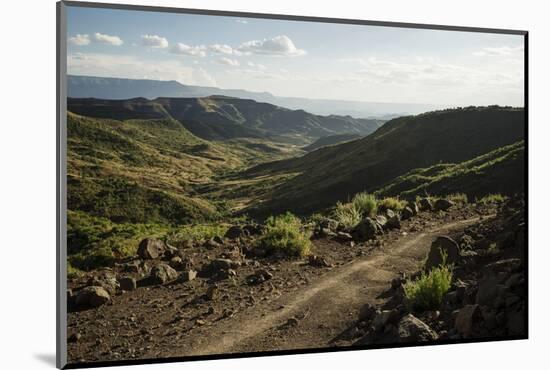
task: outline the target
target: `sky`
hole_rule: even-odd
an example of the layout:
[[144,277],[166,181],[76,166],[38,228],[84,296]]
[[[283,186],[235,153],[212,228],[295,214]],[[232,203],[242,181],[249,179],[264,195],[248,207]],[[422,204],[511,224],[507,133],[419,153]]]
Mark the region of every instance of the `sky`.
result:
[[183,84],[243,89],[261,92],[266,91],[278,96],[402,103],[424,103],[448,106],[487,105],[493,104],[519,106],[524,104],[524,62],[523,36],[453,31],[424,30],[403,28],[218,16],[68,7],[67,42],[67,65],[69,74],[108,77],[165,80],[175,80]]

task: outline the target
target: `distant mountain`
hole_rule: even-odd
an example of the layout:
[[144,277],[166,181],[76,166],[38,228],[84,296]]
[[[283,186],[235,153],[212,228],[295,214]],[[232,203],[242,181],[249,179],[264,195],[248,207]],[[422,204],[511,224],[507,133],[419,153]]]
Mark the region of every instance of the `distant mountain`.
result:
[[311,114],[303,110],[292,110],[266,103],[260,103],[253,100],[222,96],[212,96],[203,98],[159,98],[152,100],[141,98],[122,100],[113,100],[86,98],[68,98],[68,111],[84,116],[119,120],[140,119],[158,119],[171,118],[177,120],[186,128],[198,137],[209,140],[223,140],[237,138],[268,138],[273,141],[292,142],[299,144],[307,144],[322,136],[348,133],[364,136],[373,132],[382,125],[384,121],[375,119],[358,119],[348,116],[323,116]]
[[68,96],[74,98],[124,99],[128,99],[141,97],[149,99],[154,99],[160,97],[205,97],[213,95],[221,95],[254,100],[260,102],[264,102],[292,109],[302,109],[315,114],[324,115],[334,114],[365,118],[370,117],[376,117],[386,119],[408,114],[416,114],[440,108],[436,105],[401,103],[389,103],[354,101],[321,99],[311,99],[291,97],[278,97],[266,92],[254,92],[237,89],[223,89],[212,87],[185,85],[175,81],[167,81],[114,78],[68,75]]
[[339,135],[333,135],[321,137],[311,144],[303,148],[307,152],[309,152],[325,146],[337,144],[344,142],[361,138],[361,136],[357,134],[341,134]]
[[[261,212],[277,213],[289,210],[301,213],[318,210],[331,205],[340,200],[347,200],[356,193],[362,191],[374,192],[395,179],[414,169],[430,167],[442,163],[460,163],[524,139],[525,116],[522,108],[491,107],[474,107],[432,112],[415,116],[402,117],[389,121],[374,133],[361,139],[321,148],[298,158],[262,164],[247,171],[240,176],[247,179],[294,174],[278,185],[271,184],[271,191],[264,197],[266,201],[256,208]],[[423,172],[420,176],[429,176],[430,172]],[[405,187],[404,190],[411,190],[415,187]]]

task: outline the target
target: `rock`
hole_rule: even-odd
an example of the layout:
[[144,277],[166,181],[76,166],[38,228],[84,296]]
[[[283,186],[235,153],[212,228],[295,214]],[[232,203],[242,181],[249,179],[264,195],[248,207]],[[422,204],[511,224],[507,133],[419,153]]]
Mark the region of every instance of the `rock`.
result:
[[363,305],[359,311],[358,318],[360,321],[364,321],[369,320],[372,318],[376,311],[375,307],[367,303],[368,304]]
[[259,269],[261,270],[257,270],[254,274],[249,275],[246,280],[249,285],[255,285],[260,284],[264,282],[273,278],[273,274],[272,274],[268,271],[264,269]]
[[399,317],[399,311],[394,309],[395,310],[387,310],[379,311],[381,310],[376,310],[372,320],[371,324],[375,331],[379,331],[383,329],[387,325],[396,322]]
[[102,270],[97,273],[97,275],[90,277],[85,285],[92,286],[100,286],[104,288],[110,295],[114,295],[119,290],[120,286],[118,281],[114,273],[109,270]]
[[478,304],[472,305],[467,305],[461,309],[456,317],[454,326],[458,333],[465,337],[469,337],[472,333],[475,323],[482,317],[480,308]]
[[431,200],[428,198],[421,198],[419,201],[419,209],[422,211],[431,211],[433,208]]
[[178,255],[179,251],[178,249],[174,247],[167,244],[165,244],[164,255],[164,257],[169,259],[173,257]]
[[197,276],[197,271],[193,270],[186,270],[188,271],[183,271],[180,276],[180,280],[184,282],[186,282],[194,280]]
[[183,259],[179,256],[175,256],[171,258],[169,264],[172,268],[177,269],[181,268],[184,264],[184,263]]
[[256,224],[248,224],[243,227],[244,236],[252,236],[259,235],[263,234],[265,227],[264,225]]
[[137,252],[139,257],[143,259],[157,259],[164,251],[164,242],[160,240],[153,238],[146,238],[141,241],[138,247],[138,251]]
[[314,255],[310,255],[308,258],[309,265],[317,267],[329,267],[331,266],[329,262],[324,258],[319,256]]
[[390,219],[396,215],[394,211],[391,209],[387,209],[384,211],[384,215],[388,220]]
[[212,271],[227,270],[233,268],[233,269],[237,268],[241,266],[241,263],[237,261],[234,261],[230,259],[219,258],[214,260],[210,263],[209,268]]
[[142,271],[142,269],[139,261],[135,260],[137,261],[132,261],[124,264],[121,266],[122,270],[122,271],[130,273],[141,273]]
[[451,238],[447,236],[440,236],[432,243],[428,257],[426,263],[426,268],[429,269],[439,266],[443,261],[442,257],[442,253],[446,255],[446,264],[458,264],[460,256],[458,244]]
[[153,267],[150,274],[149,279],[149,283],[153,284],[157,284],[161,285],[174,280],[178,278],[178,272],[168,265],[163,263],[162,263]]
[[474,244],[475,242],[471,235],[465,234],[460,238],[459,243],[459,244],[462,250],[471,248]]
[[363,240],[370,240],[376,238],[376,235],[381,232],[381,228],[377,222],[370,218],[366,217],[356,226],[352,233],[356,239]]
[[338,221],[329,218],[325,218],[319,222],[319,226],[322,228],[320,229],[324,228],[328,229],[332,231],[337,231],[339,226],[339,225]]
[[455,203],[447,199],[441,198],[436,200],[433,206],[434,211],[445,211],[452,207],[454,204]]
[[406,206],[402,211],[401,214],[401,218],[402,220],[406,220],[411,218],[415,215],[410,207]]
[[380,227],[384,228],[387,222],[387,218],[385,216],[381,215],[377,215],[375,219],[376,219],[376,221],[380,226]]
[[337,233],[337,239],[342,242],[348,242],[353,240],[353,238],[351,234],[344,232],[340,231],[338,232]]
[[490,277],[483,280],[479,285],[475,300],[476,304],[484,306],[493,306],[497,300],[497,298],[501,293],[503,289],[503,286],[499,284],[499,278],[495,277]]
[[209,301],[215,300],[217,296],[218,290],[217,286],[213,285],[215,286],[210,286],[207,290],[204,296],[205,299]]
[[425,323],[411,314],[402,317],[398,324],[398,330],[399,342],[404,343],[422,342],[429,341],[434,341],[438,339],[438,334]]
[[400,217],[398,214],[395,214],[395,215],[388,219],[388,220],[386,224],[386,228],[391,229],[399,229],[401,228]]
[[74,343],[80,340],[82,336],[80,333],[72,333],[67,339],[68,342],[70,343]]
[[213,237],[212,240],[217,243],[221,245],[223,245],[224,241],[223,240],[220,236],[217,235]]
[[110,296],[108,292],[103,287],[99,286],[88,286],[79,291],[76,296],[75,302],[77,306],[84,307],[89,307],[93,308],[98,307],[110,301]]
[[222,246],[222,244],[218,242],[213,238],[208,240],[202,246],[210,250],[215,249],[221,248]]
[[126,291],[132,291],[136,289],[137,288],[137,284],[136,279],[135,279],[131,277],[122,277],[118,279],[118,280],[120,287],[121,290]]
[[245,236],[244,230],[239,226],[233,225],[235,226],[231,226],[226,232],[224,236],[225,238],[232,239],[236,239]]
[[503,273],[509,274],[520,271],[522,266],[522,261],[518,258],[511,258],[507,259],[503,259],[486,265],[484,268],[494,274]]
[[328,228],[321,228],[319,232],[319,235],[325,237],[336,237],[337,235],[335,232]]
[[407,280],[402,277],[399,277],[392,279],[391,284],[391,288],[395,290],[401,287],[406,281]]
[[411,202],[408,202],[407,207],[413,212],[413,216],[416,216],[419,212],[419,207],[417,203],[413,201],[409,201]]

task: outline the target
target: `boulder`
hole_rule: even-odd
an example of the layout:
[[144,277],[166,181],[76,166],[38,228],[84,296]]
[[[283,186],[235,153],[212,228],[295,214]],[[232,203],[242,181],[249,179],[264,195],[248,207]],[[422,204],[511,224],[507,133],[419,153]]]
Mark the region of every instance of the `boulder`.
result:
[[455,321],[455,328],[458,333],[464,337],[469,337],[472,333],[475,324],[482,316],[481,310],[478,304],[472,305],[467,305],[460,310],[457,315]]
[[361,240],[368,240],[375,239],[377,234],[381,233],[381,227],[377,222],[370,218],[366,217],[356,226],[352,233],[355,238]]
[[500,284],[500,279],[495,276],[484,279],[479,285],[478,290],[476,296],[475,303],[484,306],[492,306],[497,303],[497,299],[502,292],[504,288],[504,286]]
[[386,228],[391,229],[399,229],[401,228],[400,217],[398,214],[394,214],[391,218],[389,218],[386,224]]
[[115,274],[109,270],[99,270],[96,275],[89,278],[86,285],[91,286],[100,286],[106,290],[109,294],[114,295],[119,290],[120,286]]
[[324,218],[319,222],[319,226],[322,228],[324,228],[328,229],[332,231],[337,231],[339,226],[339,224],[336,220],[328,218]]
[[415,215],[410,207],[406,206],[402,211],[401,214],[401,218],[402,220],[406,220],[411,218]]
[[82,307],[86,307],[93,308],[98,307],[110,301],[110,296],[108,292],[103,287],[99,286],[88,286],[79,291],[76,296],[75,301],[76,305]]
[[380,226],[380,227],[384,228],[387,222],[387,218],[385,216],[381,215],[377,215],[376,217],[376,221]]
[[438,339],[438,334],[425,323],[416,317],[411,314],[409,314],[401,318],[397,325],[398,331],[399,342],[404,343],[410,343],[430,341],[434,341]]
[[236,239],[245,236],[245,233],[242,227],[234,225],[235,226],[231,226],[226,232],[224,236],[225,238],[232,239]]
[[325,237],[336,237],[337,235],[335,232],[328,228],[321,228],[319,232],[319,235]]
[[120,284],[120,289],[124,291],[132,291],[136,289],[137,288],[137,284],[136,279],[135,279],[131,277],[120,277],[118,280],[119,286]]
[[152,238],[146,238],[141,241],[138,247],[137,252],[140,258],[145,259],[155,259],[159,258],[164,251],[165,247],[164,242],[158,239]]
[[454,204],[455,203],[447,199],[441,198],[436,200],[433,206],[434,211],[445,211],[452,207]]
[[390,219],[396,215],[395,212],[391,209],[386,209],[384,212],[384,216],[388,219]]
[[351,234],[345,232],[339,231],[338,231],[336,236],[339,241],[344,242],[348,242],[353,240],[353,238]]
[[179,254],[179,250],[175,247],[172,246],[165,243],[164,248],[164,252],[163,254],[165,258],[169,259]]
[[178,278],[178,272],[168,265],[163,263],[162,263],[152,267],[149,278],[149,283],[153,284],[157,284],[161,285],[174,280]]
[[436,240],[432,244],[427,259],[426,264],[426,268],[429,269],[439,266],[443,261],[442,254],[446,254],[446,264],[456,264],[459,262],[460,254],[459,248],[457,243],[451,238],[447,236],[438,236]]
[[391,310],[376,310],[373,317],[371,324],[375,331],[379,331],[383,329],[386,325],[391,324],[397,321],[399,317],[399,311],[395,309]]
[[221,248],[222,246],[222,244],[217,241],[213,238],[211,238],[204,243],[203,246],[204,247],[211,250],[214,249]]
[[359,311],[358,318],[360,321],[364,321],[369,320],[372,318],[376,311],[375,307],[370,304],[366,303],[368,304],[363,305]]
[[419,209],[422,211],[431,211],[433,208],[431,200],[428,198],[421,198],[419,201]]

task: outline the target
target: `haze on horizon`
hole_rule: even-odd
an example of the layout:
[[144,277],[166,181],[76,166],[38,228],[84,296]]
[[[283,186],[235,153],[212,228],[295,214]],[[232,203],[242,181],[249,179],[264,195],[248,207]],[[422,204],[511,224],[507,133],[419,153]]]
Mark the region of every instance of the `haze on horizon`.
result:
[[68,7],[67,44],[68,74],[138,79],[175,80],[183,84],[269,92],[278,96],[399,103],[423,103],[443,106],[498,105],[524,106],[524,36],[465,32],[428,30],[246,18]]

